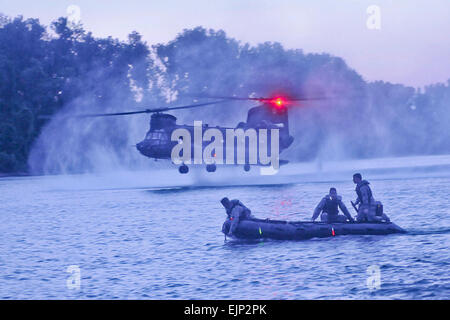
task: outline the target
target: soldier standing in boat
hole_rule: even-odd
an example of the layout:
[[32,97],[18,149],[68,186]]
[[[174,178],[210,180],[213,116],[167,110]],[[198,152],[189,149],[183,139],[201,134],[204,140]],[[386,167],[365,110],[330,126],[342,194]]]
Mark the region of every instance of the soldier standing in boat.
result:
[[[326,222],[346,222],[348,219],[350,222],[354,222],[354,220],[350,214],[344,203],[342,201],[342,197],[337,194],[336,188],[330,188],[329,194],[324,197],[319,203],[315,209],[312,218],[313,223],[321,212],[321,221]],[[339,209],[341,210],[344,215],[339,215]]]

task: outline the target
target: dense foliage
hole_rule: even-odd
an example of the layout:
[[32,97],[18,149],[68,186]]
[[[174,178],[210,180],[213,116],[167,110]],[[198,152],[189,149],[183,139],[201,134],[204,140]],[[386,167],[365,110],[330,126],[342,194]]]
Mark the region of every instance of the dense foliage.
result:
[[[46,163],[70,149],[76,152],[60,159],[78,158],[69,171],[84,171],[92,167],[87,150],[100,140],[91,137],[101,135],[101,142],[121,154],[135,152],[125,147],[130,141],[127,127],[119,120],[99,123],[92,128],[83,127],[83,144],[65,149],[54,148],[50,142],[62,144],[59,134],[76,135],[53,126],[53,130],[44,131],[53,121],[41,116],[82,111],[132,110],[143,106],[192,102],[192,95],[207,94],[246,96],[265,96],[273,94],[302,95],[311,97],[324,95],[340,97],[331,101],[312,102],[291,111],[291,130],[296,140],[286,154],[293,160],[308,160],[316,158],[357,157],[377,157],[389,155],[434,154],[450,153],[449,107],[450,101],[450,83],[429,85],[423,92],[403,85],[380,82],[368,83],[356,72],[348,67],[343,59],[326,54],[306,54],[299,50],[287,50],[277,43],[264,43],[253,47],[230,38],[222,31],[206,30],[200,27],[183,31],[171,42],[149,47],[135,31],[125,42],[110,38],[96,38],[80,26],[69,25],[66,18],[59,18],[48,28],[41,25],[38,20],[0,16],[0,172],[27,172],[30,153],[34,147],[33,162],[40,172],[57,172],[61,166],[44,165],[36,166],[36,162]],[[190,112],[176,114],[185,122],[199,119],[215,124],[234,125],[243,120],[250,104],[231,103],[219,109],[208,107]],[[140,128],[142,136],[147,128]]]

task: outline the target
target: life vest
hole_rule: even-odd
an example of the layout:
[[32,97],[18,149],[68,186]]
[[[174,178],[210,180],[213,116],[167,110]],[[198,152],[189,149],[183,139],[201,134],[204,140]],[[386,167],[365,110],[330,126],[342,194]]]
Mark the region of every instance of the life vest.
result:
[[372,192],[369,186],[368,185],[370,183],[364,180],[362,182],[357,185],[355,190],[359,199],[362,205],[363,203],[364,205],[363,200],[362,194],[361,192],[361,188],[363,185],[367,185],[369,191],[369,196],[368,194],[369,202],[369,204],[372,198]]
[[339,202],[337,198],[333,198],[330,196],[326,196],[326,200],[325,205],[323,209],[323,212],[325,212],[331,215],[337,215],[339,212],[338,208]]

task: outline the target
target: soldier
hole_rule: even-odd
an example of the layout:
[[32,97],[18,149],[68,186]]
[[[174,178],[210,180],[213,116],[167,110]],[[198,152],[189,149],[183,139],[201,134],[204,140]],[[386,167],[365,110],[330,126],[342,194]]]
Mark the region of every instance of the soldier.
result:
[[[337,194],[336,188],[330,188],[329,194],[324,197],[319,203],[315,209],[312,218],[313,223],[321,212],[321,221],[328,222],[345,222],[348,220],[353,223],[354,221],[345,205],[342,201],[342,197]],[[344,214],[345,215],[339,215],[339,207]]]
[[227,235],[232,236],[237,226],[241,220],[250,219],[255,218],[251,215],[251,211],[240,201],[236,199],[234,200],[229,200],[226,196],[220,201],[226,210],[226,212],[231,221],[231,225],[229,231]]
[[390,222],[390,220],[387,215],[383,213],[379,216],[376,214],[375,201],[373,197],[372,192],[369,186],[370,183],[366,180],[362,180],[362,175],[359,173],[355,173],[353,176],[353,181],[356,185],[355,192],[357,193],[357,197],[355,205],[359,204],[358,213],[356,220],[359,222],[367,221],[370,222],[379,222],[383,221]]

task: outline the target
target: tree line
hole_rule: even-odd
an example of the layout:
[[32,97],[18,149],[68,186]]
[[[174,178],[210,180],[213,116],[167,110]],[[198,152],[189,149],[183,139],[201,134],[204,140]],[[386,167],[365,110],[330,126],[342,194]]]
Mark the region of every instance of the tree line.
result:
[[[332,97],[330,101],[310,101],[290,110],[290,128],[295,140],[286,155],[292,160],[332,159],[342,157],[371,157],[450,153],[449,107],[450,99],[450,81],[431,85],[422,90],[402,85],[379,81],[367,82],[341,58],[326,54],[305,53],[301,50],[286,49],[279,43],[268,42],[253,46],[228,37],[223,30],[210,30],[200,27],[184,30],[169,43],[148,45],[138,32],[132,32],[124,42],[113,38],[96,38],[81,25],[71,25],[66,18],[59,18],[46,28],[37,19],[11,18],[0,14],[0,173],[28,172],[30,153],[39,146],[39,159],[46,163],[58,153],[39,143],[45,128],[62,113],[87,112],[124,111],[147,107],[191,103],[194,95],[249,96],[257,97],[278,94],[309,97],[322,96]],[[218,125],[234,125],[244,120],[250,104],[231,102],[218,109],[214,107],[176,113],[180,121],[191,124],[194,119]],[[125,148],[128,143],[126,128],[117,120],[88,129],[85,137],[100,133],[109,138],[110,148],[136,152]],[[83,151],[72,156],[83,158]],[[73,167],[73,172],[85,169]],[[148,128],[142,128],[143,135]]]

